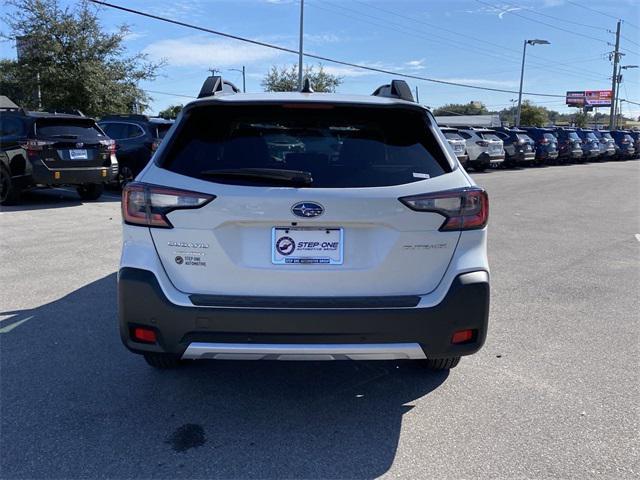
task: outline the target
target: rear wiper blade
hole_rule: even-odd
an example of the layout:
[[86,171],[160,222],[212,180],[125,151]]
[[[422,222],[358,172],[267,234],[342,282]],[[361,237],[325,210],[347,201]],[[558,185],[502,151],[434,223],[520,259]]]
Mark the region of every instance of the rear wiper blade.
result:
[[229,178],[229,179],[238,178],[260,181],[270,181],[280,183],[296,185],[310,185],[314,182],[311,173],[305,171],[295,170],[260,168],[243,168],[239,169],[220,169],[201,171],[200,175],[208,177]]
[[80,137],[78,135],[68,134],[59,134],[57,135],[48,135],[47,138],[61,138],[76,139]]

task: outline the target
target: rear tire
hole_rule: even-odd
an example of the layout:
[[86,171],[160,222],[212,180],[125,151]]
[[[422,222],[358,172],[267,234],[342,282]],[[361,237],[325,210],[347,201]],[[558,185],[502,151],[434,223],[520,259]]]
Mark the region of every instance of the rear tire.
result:
[[0,205],[10,205],[18,203],[20,196],[20,190],[16,188],[16,187],[12,181],[10,172],[6,166],[3,163],[0,167]]
[[117,181],[119,188],[121,189],[128,183],[134,180],[135,176],[131,168],[125,165],[122,165],[119,170]]
[[91,201],[97,200],[102,194],[104,190],[104,184],[85,184],[77,187],[77,191],[79,195],[82,200]]
[[460,357],[449,357],[451,358],[428,359],[424,361],[424,365],[427,369],[431,370],[436,371],[448,370],[456,367],[460,361]]
[[147,364],[157,369],[165,370],[170,369],[175,369],[183,363],[178,356],[173,354],[165,353],[159,353],[151,352],[144,354],[144,358]]

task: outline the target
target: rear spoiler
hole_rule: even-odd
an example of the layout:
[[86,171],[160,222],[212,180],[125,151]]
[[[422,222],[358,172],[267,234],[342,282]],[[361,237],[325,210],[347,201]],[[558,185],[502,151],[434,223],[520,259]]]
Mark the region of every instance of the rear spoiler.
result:
[[222,78],[221,76],[208,76],[204,82],[198,95],[198,98],[203,98],[213,96],[217,94],[233,94],[241,92],[234,84]]
[[409,86],[406,81],[402,80],[392,80],[391,84],[382,85],[375,90],[372,94],[374,96],[394,98],[400,99],[411,102],[415,102],[413,95]]

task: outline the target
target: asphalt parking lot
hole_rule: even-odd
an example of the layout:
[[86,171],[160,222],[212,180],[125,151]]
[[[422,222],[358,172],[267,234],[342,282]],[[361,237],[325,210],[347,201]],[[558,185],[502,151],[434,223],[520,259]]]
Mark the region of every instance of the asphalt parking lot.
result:
[[177,371],[157,372],[122,347],[116,327],[115,281],[120,247],[119,200],[113,192],[98,203],[80,203],[75,194],[59,190],[31,192],[22,206],[3,208],[0,216],[1,478],[373,478],[639,478],[640,322],[638,312],[640,289],[640,160],[493,172],[474,176],[491,194],[490,255],[492,270],[492,305],[489,336],[484,349],[447,374],[426,373],[410,362],[318,362],[202,362]]

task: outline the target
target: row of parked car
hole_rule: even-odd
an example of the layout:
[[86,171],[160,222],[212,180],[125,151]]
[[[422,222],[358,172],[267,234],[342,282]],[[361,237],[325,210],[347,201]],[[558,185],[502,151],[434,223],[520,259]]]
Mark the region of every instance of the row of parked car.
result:
[[[82,115],[26,111],[20,108],[3,108],[0,104],[0,204],[16,203],[22,191],[35,186],[71,185],[76,187],[81,199],[94,200],[100,197],[106,185],[111,184],[121,187],[135,178],[146,165],[174,121],[134,114],[105,116],[98,121]],[[458,158],[465,168],[480,171],[500,165],[512,167],[523,165],[634,158],[640,154],[640,131],[617,130],[613,131],[560,127],[542,128],[494,128],[452,127],[440,126]],[[294,136],[277,131],[265,133],[268,150],[272,158],[282,160],[288,154],[304,151],[305,146]],[[338,155],[341,145],[335,144],[325,153],[330,157]]]
[[465,168],[477,171],[483,171],[490,167],[502,166],[509,167],[533,165],[639,158],[640,154],[640,131],[632,130],[607,130],[561,127],[522,127],[518,128],[500,127],[494,128],[452,127],[442,126],[441,129],[452,147],[456,155]]
[[0,204],[18,203],[22,191],[35,186],[47,186],[68,185],[75,186],[82,200],[97,200],[102,194],[106,185],[111,184],[122,186],[133,179],[144,168],[174,121],[140,115],[112,115],[103,117],[100,121],[78,114],[33,112],[18,108],[0,108]]

